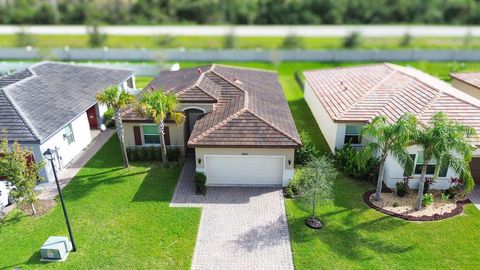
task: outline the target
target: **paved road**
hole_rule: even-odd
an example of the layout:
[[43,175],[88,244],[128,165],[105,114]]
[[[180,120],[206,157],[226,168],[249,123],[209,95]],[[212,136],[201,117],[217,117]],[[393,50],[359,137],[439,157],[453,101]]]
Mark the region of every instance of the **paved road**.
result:
[[231,269],[256,269],[289,270],[294,268],[283,196],[280,188],[256,187],[209,187],[206,196],[195,195],[192,177],[194,164],[193,160],[187,163],[183,170],[170,206],[175,207],[203,207],[191,269],[220,269],[224,270]]
[[[373,37],[380,37],[401,36],[408,32],[413,36],[444,37],[463,37],[468,33],[474,36],[480,36],[480,26],[441,26],[419,25],[415,26],[401,25],[329,25],[307,26],[222,26],[194,25],[196,26],[108,26],[102,27],[101,31],[110,35],[126,35],[130,36],[147,35],[163,35],[186,36],[223,36],[229,33],[233,33],[238,36],[285,36],[293,33],[299,36],[310,37],[343,37],[354,31],[359,32],[362,36]],[[59,25],[57,26],[27,26],[22,28],[26,31],[35,34],[64,35],[72,35],[87,34],[87,29],[84,25],[68,26]],[[22,27],[18,26],[4,25],[0,25],[0,34],[16,34]]]

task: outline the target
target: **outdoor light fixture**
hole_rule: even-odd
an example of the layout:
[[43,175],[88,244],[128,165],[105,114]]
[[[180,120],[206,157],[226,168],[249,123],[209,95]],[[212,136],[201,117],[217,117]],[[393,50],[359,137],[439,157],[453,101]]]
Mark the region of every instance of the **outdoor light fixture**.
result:
[[55,168],[54,161],[56,155],[56,151],[49,148],[43,154],[46,159],[50,161],[54,176],[58,192],[60,198],[63,211],[70,238],[71,243],[72,247],[72,251],[74,252],[76,251],[76,247],[74,239],[69,220],[63,197],[56,172]]
[[201,164],[201,158],[198,159],[198,164]]
[[288,164],[291,165],[291,160],[288,160]]

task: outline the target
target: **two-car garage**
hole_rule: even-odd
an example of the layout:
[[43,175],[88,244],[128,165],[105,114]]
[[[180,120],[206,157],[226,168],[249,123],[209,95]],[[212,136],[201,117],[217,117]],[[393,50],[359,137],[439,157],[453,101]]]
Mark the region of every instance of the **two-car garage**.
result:
[[212,186],[284,186],[288,184],[288,180],[293,176],[294,152],[294,148],[195,148],[196,166],[197,171],[204,172],[207,178],[207,185]]
[[205,168],[207,179],[207,185],[282,185],[285,156],[267,156],[219,155],[209,155],[205,157]]

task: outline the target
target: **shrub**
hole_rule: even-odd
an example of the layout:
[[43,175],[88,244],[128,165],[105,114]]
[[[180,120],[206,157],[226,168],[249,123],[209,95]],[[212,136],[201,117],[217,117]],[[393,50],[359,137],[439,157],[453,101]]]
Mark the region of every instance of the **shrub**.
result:
[[462,189],[461,185],[456,185],[452,187],[451,187],[443,192],[444,195],[448,195],[449,199],[454,199],[458,195],[462,194]]
[[300,37],[294,34],[288,34],[283,41],[281,48],[286,49],[303,49],[304,47],[303,39]]
[[161,161],[161,148],[152,146],[147,147],[141,146],[131,146],[126,148],[127,156],[130,161]]
[[440,194],[442,195],[441,196],[442,200],[447,201],[450,199],[450,194],[449,194],[445,192],[444,192]]
[[108,108],[105,112],[103,116],[103,121],[105,125],[109,128],[114,128],[115,126],[115,122],[113,118],[114,118],[114,110],[112,108]]
[[428,193],[430,186],[434,183],[436,182],[431,177],[427,177],[425,178],[424,187],[423,194],[424,194]]
[[429,193],[425,194],[423,196],[422,202],[422,206],[426,207],[427,206],[431,205],[433,202],[433,194]]
[[366,161],[360,162],[361,159],[366,159],[358,151],[349,144],[347,144],[341,149],[336,149],[335,159],[337,164],[344,172],[346,174],[352,177],[363,180],[368,180],[376,182],[378,174],[379,159],[376,157],[368,157]]
[[178,147],[171,147],[167,148],[167,160],[170,161],[178,162],[181,156],[181,149]]
[[175,37],[170,35],[162,35],[157,38],[156,42],[159,47],[165,48],[172,47],[172,46],[175,41]]
[[300,189],[299,184],[300,176],[302,172],[301,168],[296,170],[295,169],[295,174],[294,176],[288,185],[285,190],[285,196],[288,198],[292,198],[296,197],[300,195]]
[[89,38],[88,42],[89,42],[90,47],[99,47],[103,46],[106,42],[107,38],[107,35],[100,32],[100,28],[98,24],[94,23],[94,24],[88,26],[87,29],[88,34]]
[[196,193],[199,194],[205,195],[206,191],[206,175],[200,172],[196,172],[195,175],[195,181]]
[[300,138],[303,146],[295,150],[295,153],[296,163],[301,165],[304,164],[313,157],[317,156],[319,155],[319,151],[316,147],[313,141],[308,132],[304,130],[300,134]]
[[409,193],[409,184],[408,186],[409,181],[409,177],[404,177],[403,181],[399,182],[396,183],[396,195],[400,197],[404,197],[405,195]]
[[359,46],[361,42],[360,38],[361,38],[359,33],[357,32],[351,32],[349,35],[344,38],[343,45],[344,48],[355,48]]

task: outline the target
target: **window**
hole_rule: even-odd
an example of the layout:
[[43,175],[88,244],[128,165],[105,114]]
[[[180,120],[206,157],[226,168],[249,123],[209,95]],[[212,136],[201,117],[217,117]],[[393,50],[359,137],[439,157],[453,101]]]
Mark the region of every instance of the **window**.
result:
[[129,78],[127,81],[127,85],[129,88],[133,88],[133,78]]
[[[421,175],[421,173],[423,166],[424,159],[423,156],[423,152],[418,152],[418,154],[411,154],[412,160],[413,160],[415,165],[413,170],[413,174],[416,175]],[[435,171],[437,165],[435,160],[433,159],[432,158],[427,166],[426,175],[434,175]],[[448,164],[445,164],[441,166],[441,167],[438,174],[438,177],[446,177],[448,169]],[[408,173],[406,170],[403,175],[412,175],[412,173]]]
[[160,139],[158,130],[157,126],[153,125],[143,125],[142,127],[144,140],[144,144],[160,144]]
[[344,143],[359,144],[363,143],[362,142],[362,139],[360,135],[361,126],[356,125],[354,126],[349,126],[347,125],[346,127],[346,131],[345,136]]
[[64,128],[64,132],[63,137],[64,135],[64,140],[66,140],[67,141],[69,145],[75,141],[75,140],[72,127],[70,123],[69,125],[68,125]]

